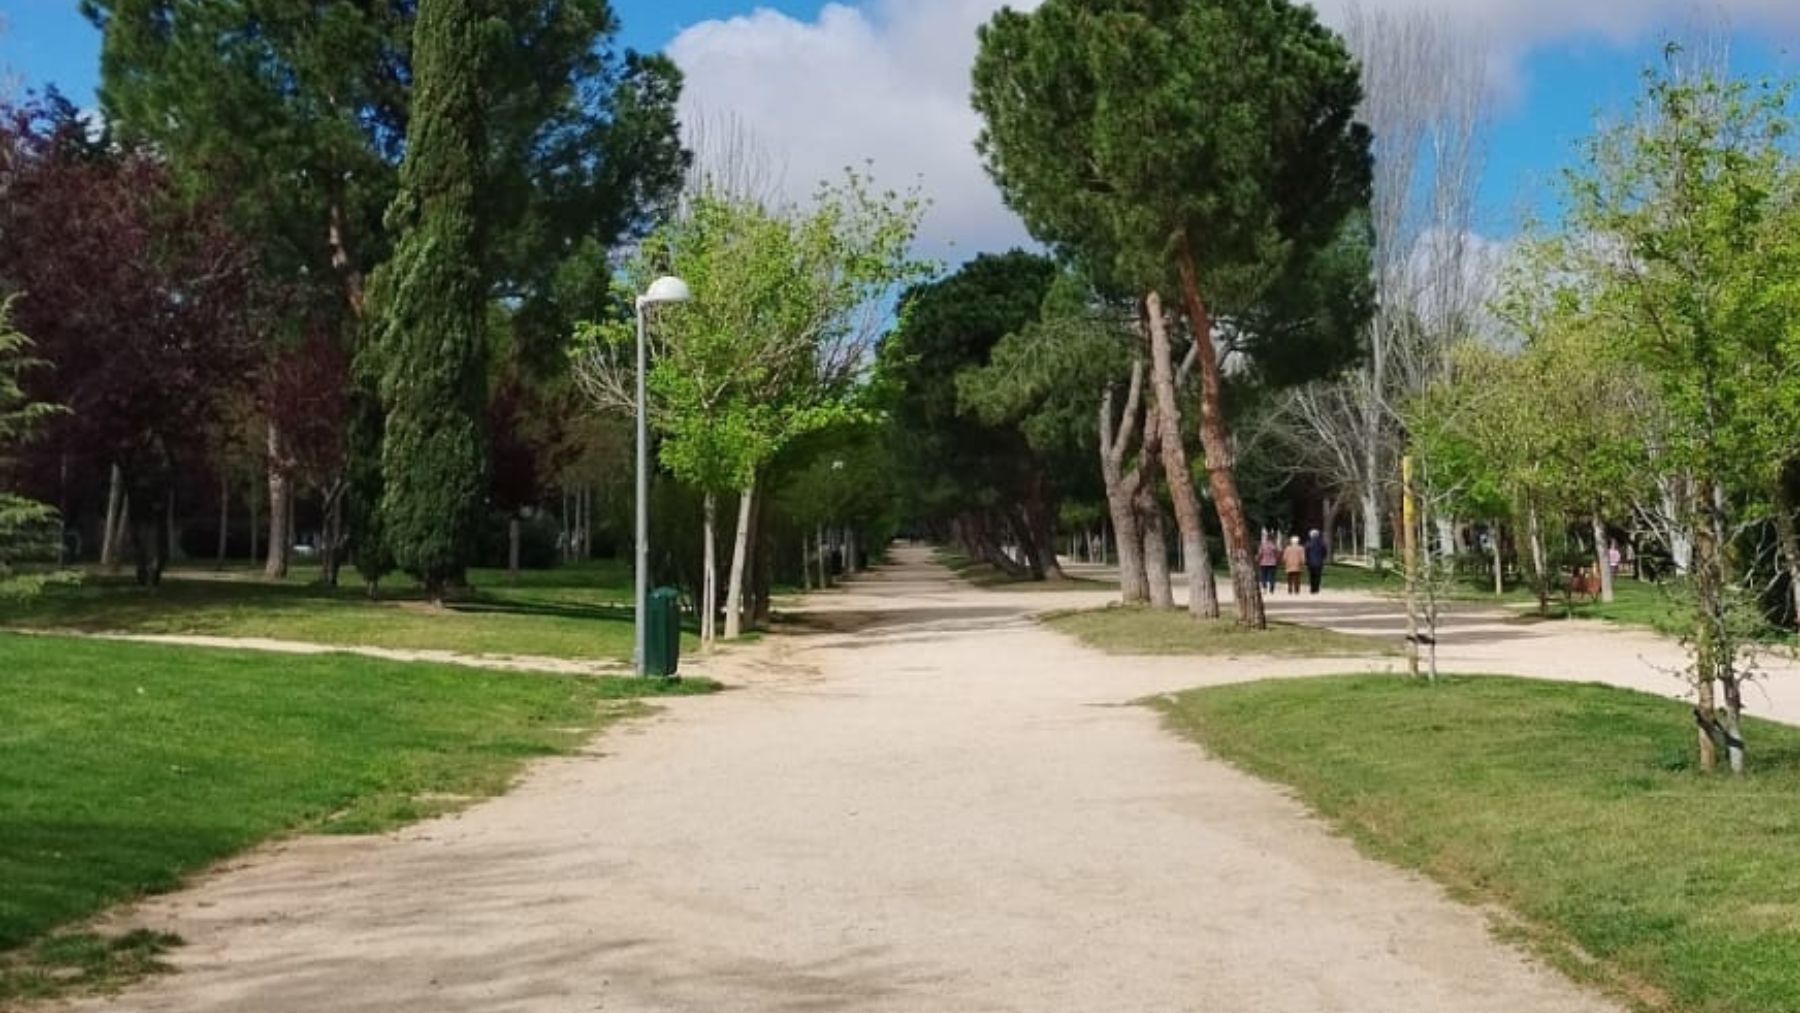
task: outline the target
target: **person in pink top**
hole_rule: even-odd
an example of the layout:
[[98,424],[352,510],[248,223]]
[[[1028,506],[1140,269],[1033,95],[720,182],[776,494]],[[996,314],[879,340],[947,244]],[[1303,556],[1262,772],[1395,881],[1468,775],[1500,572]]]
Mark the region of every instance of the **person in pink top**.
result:
[[1276,588],[1277,573],[1280,562],[1280,549],[1272,534],[1265,529],[1257,556],[1263,590],[1268,593],[1273,594]]

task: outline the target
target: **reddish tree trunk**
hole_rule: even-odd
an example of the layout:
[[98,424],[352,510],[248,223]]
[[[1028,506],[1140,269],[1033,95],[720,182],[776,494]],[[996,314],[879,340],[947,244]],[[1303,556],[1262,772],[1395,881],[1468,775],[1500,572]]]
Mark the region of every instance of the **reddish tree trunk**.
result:
[[1181,235],[1180,270],[1183,290],[1198,357],[1201,392],[1201,415],[1200,432],[1214,503],[1219,514],[1226,551],[1232,575],[1238,623],[1258,629],[1266,627],[1266,617],[1251,546],[1249,528],[1235,480],[1233,447],[1223,413],[1220,365],[1211,337],[1211,319],[1199,288],[1197,269],[1186,232]]

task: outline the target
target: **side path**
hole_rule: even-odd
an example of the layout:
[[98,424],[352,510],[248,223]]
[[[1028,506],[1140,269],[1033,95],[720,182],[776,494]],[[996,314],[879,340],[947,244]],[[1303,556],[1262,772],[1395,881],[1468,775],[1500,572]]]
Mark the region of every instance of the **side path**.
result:
[[1026,618],[1042,601],[998,597],[961,585],[914,550],[898,564],[817,603],[815,636],[776,639],[743,688],[710,698],[675,701],[663,717],[608,735],[589,756],[542,765],[514,794],[386,838],[305,840],[259,854],[187,892],[146,904],[142,919],[185,935],[181,973],[79,1008],[98,1010],[765,1011],[1265,1011],[1277,1013],[1599,1013],[1613,1009],[1491,939],[1478,912],[1450,903],[1430,883],[1362,858],[1280,794],[1162,731],[1150,710],[1122,704],[1149,692],[1296,670],[1295,662],[1123,661],[1085,652]]

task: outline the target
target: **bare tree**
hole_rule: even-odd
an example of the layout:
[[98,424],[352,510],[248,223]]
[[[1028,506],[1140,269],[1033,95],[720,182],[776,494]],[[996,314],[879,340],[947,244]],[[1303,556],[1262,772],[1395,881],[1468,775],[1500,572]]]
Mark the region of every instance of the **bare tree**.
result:
[[1352,6],[1346,15],[1345,38],[1363,64],[1365,95],[1361,116],[1374,132],[1375,176],[1371,209],[1379,308],[1367,327],[1367,363],[1348,377],[1294,392],[1286,418],[1315,471],[1331,487],[1359,503],[1365,551],[1377,559],[1386,541],[1383,531],[1384,505],[1391,501],[1403,433],[1401,414],[1407,402],[1445,376],[1450,348],[1478,330],[1492,266],[1473,230],[1475,198],[1483,163],[1482,141],[1487,110],[1487,71],[1480,42],[1438,13],[1374,11]]

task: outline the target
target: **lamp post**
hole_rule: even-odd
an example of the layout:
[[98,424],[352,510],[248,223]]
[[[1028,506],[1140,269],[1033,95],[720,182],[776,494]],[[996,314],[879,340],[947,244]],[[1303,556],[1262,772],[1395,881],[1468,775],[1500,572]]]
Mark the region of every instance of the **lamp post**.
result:
[[688,286],[680,278],[665,276],[657,279],[635,301],[637,332],[636,363],[636,478],[634,644],[634,671],[639,676],[647,676],[647,618],[649,587],[649,524],[648,504],[649,482],[646,372],[647,366],[646,314],[649,306],[687,301],[691,296]]

